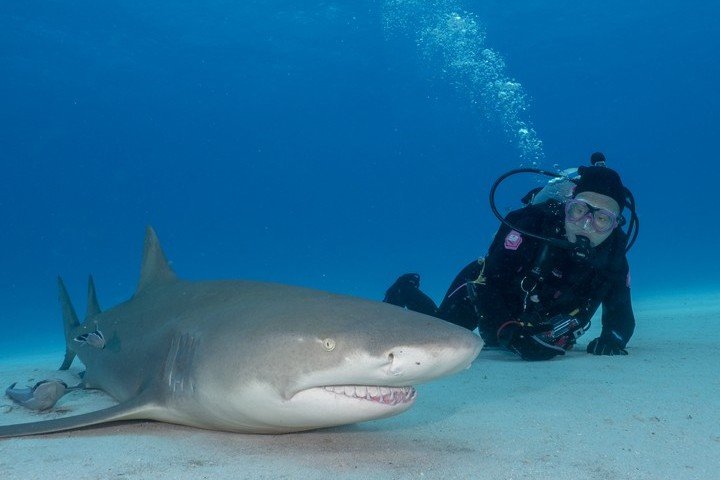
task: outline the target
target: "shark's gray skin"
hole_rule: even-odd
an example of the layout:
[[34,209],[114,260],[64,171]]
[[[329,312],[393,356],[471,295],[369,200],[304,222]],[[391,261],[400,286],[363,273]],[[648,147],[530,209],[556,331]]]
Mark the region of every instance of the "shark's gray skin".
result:
[[[67,349],[62,368],[68,368],[76,354],[86,366],[84,386],[103,390],[115,398],[120,404],[100,411],[59,419],[0,427],[0,438],[55,432],[119,420],[149,419],[215,430],[251,433],[285,433],[347,424],[395,415],[412,407],[416,397],[415,385],[468,368],[483,346],[480,338],[467,330],[444,321],[387,304],[293,286],[245,281],[180,281],[168,265],[153,229],[147,228],[140,282],[132,299],[101,313],[91,278],[88,299],[88,317],[80,325],[61,279],[59,283]],[[80,336],[93,331],[103,331],[104,348],[95,348],[73,341]]]

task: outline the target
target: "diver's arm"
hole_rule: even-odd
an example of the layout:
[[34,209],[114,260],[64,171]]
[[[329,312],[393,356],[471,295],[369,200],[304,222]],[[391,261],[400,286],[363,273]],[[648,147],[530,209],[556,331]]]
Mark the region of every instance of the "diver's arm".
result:
[[621,338],[621,348],[624,348],[632,336],[635,328],[635,320],[632,308],[629,282],[625,280],[616,279],[603,300],[602,321],[602,335],[615,335]]
[[589,343],[586,352],[598,355],[627,355],[625,348],[634,331],[635,321],[631,302],[627,260],[623,257],[622,269],[619,275],[613,275],[608,279],[609,287],[602,301],[603,308],[602,315],[602,331],[600,336]]

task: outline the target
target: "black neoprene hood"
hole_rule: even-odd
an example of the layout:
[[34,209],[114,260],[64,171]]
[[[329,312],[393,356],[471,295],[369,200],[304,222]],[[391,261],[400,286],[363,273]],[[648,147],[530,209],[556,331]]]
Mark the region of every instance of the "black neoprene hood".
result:
[[594,192],[605,195],[615,200],[618,204],[621,211],[626,206],[626,192],[618,173],[610,168],[602,166],[579,166],[578,171],[580,177],[574,190],[574,196],[582,192]]

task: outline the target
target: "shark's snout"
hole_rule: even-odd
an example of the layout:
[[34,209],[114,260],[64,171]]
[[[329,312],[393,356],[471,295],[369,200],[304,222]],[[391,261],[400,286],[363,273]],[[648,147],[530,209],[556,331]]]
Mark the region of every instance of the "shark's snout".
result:
[[419,372],[425,370],[433,364],[433,357],[438,357],[428,350],[415,347],[398,347],[388,354],[389,365],[388,368],[388,373],[394,376],[412,376],[414,372]]
[[387,353],[388,362],[387,371],[388,376],[409,384],[421,383],[460,371],[469,367],[478,354],[483,345],[482,339],[472,334],[468,334],[461,342],[423,346],[399,346],[392,349]]

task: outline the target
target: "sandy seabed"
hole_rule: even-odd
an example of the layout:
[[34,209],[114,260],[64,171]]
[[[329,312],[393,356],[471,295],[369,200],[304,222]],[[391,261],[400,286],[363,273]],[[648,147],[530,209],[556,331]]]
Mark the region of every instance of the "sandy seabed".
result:
[[[208,431],[155,422],[126,422],[49,435],[0,440],[0,479],[231,479],[349,478],[586,479],[718,479],[720,462],[720,293],[634,302],[638,326],[626,357],[598,357],[584,353],[584,346],[599,333],[599,321],[581,341],[578,349],[556,360],[528,364],[503,351],[484,350],[469,371],[419,387],[417,404],[409,411],[394,418],[343,427],[286,435],[246,435]],[[21,387],[46,378],[59,378],[77,384],[77,366],[67,373],[55,370],[63,358],[60,350],[37,355],[0,357],[0,387],[17,381]],[[55,412],[42,414],[25,411],[3,396],[0,400],[0,424],[10,424],[84,413],[114,404],[113,400],[100,391],[71,392],[57,403]]]

